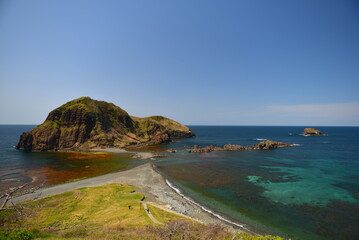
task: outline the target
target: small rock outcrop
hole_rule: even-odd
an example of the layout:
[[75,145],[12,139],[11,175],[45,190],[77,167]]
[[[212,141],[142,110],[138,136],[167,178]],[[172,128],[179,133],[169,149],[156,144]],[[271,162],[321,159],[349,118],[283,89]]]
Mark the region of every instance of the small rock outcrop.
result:
[[184,151],[186,151],[196,153],[212,152],[213,151],[224,150],[221,148],[217,147],[213,145],[207,145],[209,146],[200,147],[199,145],[195,145],[192,147],[190,147]]
[[256,150],[268,150],[273,149],[286,147],[293,146],[293,144],[291,144],[280,142],[268,140],[266,140],[252,146],[251,149]]
[[226,144],[225,146],[224,144],[223,150],[230,151],[239,151],[248,150],[248,147],[243,146],[239,145],[230,144]]
[[20,140],[15,148],[28,151],[60,151],[89,150],[95,148],[120,148],[139,147],[170,142],[175,138],[191,137],[195,135],[189,128],[173,120],[160,116],[155,116],[143,118],[130,116],[127,112],[115,105],[107,102],[94,100],[88,97],[83,97],[71,101],[50,112],[44,123],[38,126],[32,130],[21,135]]
[[[254,145],[253,145],[249,147],[238,145],[231,144],[227,144],[222,147],[218,147],[214,145],[210,145],[202,147],[198,145],[189,146],[185,146],[184,145],[185,149],[181,151],[185,151],[193,153],[201,153],[217,151],[235,151],[256,150],[267,150],[286,147],[293,146],[295,145],[293,144],[292,144],[280,142],[268,140],[266,140]],[[166,151],[168,152],[175,153],[180,151],[182,150],[174,149],[170,149]]]
[[305,128],[302,134],[300,135],[307,136],[324,136],[323,132],[322,134],[321,131],[313,128]]
[[175,149],[173,149],[171,148],[171,149],[166,150],[166,152],[175,153],[179,151]]

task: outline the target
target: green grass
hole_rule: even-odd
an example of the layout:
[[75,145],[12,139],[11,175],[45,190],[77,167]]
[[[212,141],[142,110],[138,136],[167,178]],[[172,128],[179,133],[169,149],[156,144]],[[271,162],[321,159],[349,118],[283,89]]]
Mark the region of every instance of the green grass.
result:
[[[112,184],[104,186],[89,188],[83,188],[69,192],[53,196],[37,201],[35,206],[39,212],[26,222],[30,227],[34,221],[36,225],[41,228],[45,228],[51,226],[56,225],[61,228],[75,224],[86,223],[96,226],[112,226],[120,223],[126,225],[144,225],[152,223],[147,218],[146,213],[141,209],[138,202],[142,199],[143,195],[138,193],[130,194],[135,189],[131,186],[125,185]],[[131,210],[127,207],[131,205]]]
[[[39,230],[37,234],[40,237],[39,233],[45,234],[41,238],[65,238],[80,238],[92,236],[96,233],[101,238],[106,238],[114,233],[132,229],[136,229],[145,227],[149,225],[155,225],[147,215],[140,202],[144,195],[135,191],[134,187],[129,185],[115,184],[111,184],[103,186],[87,188],[86,187],[40,199],[36,201],[25,201],[19,205],[23,212],[22,216],[16,215],[16,211],[9,210],[5,211],[1,211],[0,219],[4,229],[9,229],[13,231],[16,229],[24,229],[28,231],[35,229]],[[163,222],[179,219],[179,216],[151,206],[151,212]],[[45,233],[51,233],[47,236]]]
[[18,211],[12,210],[6,210],[0,211],[0,240],[62,239],[165,239],[171,235],[176,237],[171,239],[220,239],[225,240],[229,239],[244,240],[284,240],[275,236],[254,236],[242,233],[234,235],[221,227],[212,225],[203,225],[149,204],[147,205],[154,217],[164,225],[155,224],[148,216],[140,201],[144,198],[143,194],[136,192],[134,186],[119,184],[110,184],[105,186],[93,187],[85,187],[60,194],[50,196],[35,201],[31,200],[18,204]]
[[165,211],[159,208],[149,204],[147,204],[147,206],[152,214],[159,222],[163,223],[167,223],[171,221],[182,219],[184,220],[187,219],[179,215],[174,214],[167,211]]
[[242,233],[234,235],[218,225],[203,225],[189,220],[176,214],[171,213],[151,205],[147,205],[155,218],[166,225],[154,224],[147,215],[140,202],[144,195],[135,191],[134,186],[118,184],[110,184],[108,185],[88,188],[86,187],[36,200],[25,201],[19,204],[17,209],[21,211],[9,210],[0,211],[0,240],[63,239],[169,239],[165,236],[176,236],[171,239],[220,239],[225,240],[229,239],[244,240],[283,240],[282,238],[273,236],[254,236]]
[[184,132],[189,131],[189,128],[175,121],[165,117],[161,116],[154,116],[141,118],[131,116],[137,123],[137,125],[140,131],[150,131],[153,127],[155,125],[159,125],[169,130],[186,131]]

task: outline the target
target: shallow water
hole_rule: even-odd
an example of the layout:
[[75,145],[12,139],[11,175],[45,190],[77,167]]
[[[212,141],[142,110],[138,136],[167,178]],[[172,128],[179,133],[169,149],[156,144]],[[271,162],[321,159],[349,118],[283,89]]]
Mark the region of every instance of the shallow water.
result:
[[267,151],[221,152],[201,153],[189,153],[185,152],[170,154],[169,158],[157,160],[156,164],[167,178],[184,193],[199,203],[224,216],[232,221],[245,222],[250,229],[260,232],[278,234],[296,239],[354,239],[359,238],[359,172],[359,128],[339,127],[317,127],[329,136],[316,136],[306,137],[297,135],[303,131],[303,127],[215,127],[191,126],[192,130],[198,134],[196,138],[182,140],[162,147],[162,151],[168,148],[180,148],[186,145],[198,144],[203,146],[211,144],[221,146],[228,143],[250,146],[258,142],[262,139],[267,139],[298,144],[297,146]]
[[70,152],[28,152],[17,150],[14,147],[17,143],[22,132],[28,131],[34,128],[34,125],[0,125],[0,193],[11,187],[19,186],[25,183],[30,183],[35,186],[44,186],[61,183],[78,179],[95,176],[128,168],[139,163],[139,161],[133,159],[130,154],[126,153],[118,154],[94,154]]

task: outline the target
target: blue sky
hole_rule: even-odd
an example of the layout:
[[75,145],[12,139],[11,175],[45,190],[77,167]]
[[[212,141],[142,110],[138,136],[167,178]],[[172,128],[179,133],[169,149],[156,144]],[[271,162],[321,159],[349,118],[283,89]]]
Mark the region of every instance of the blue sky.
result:
[[200,125],[359,125],[359,1],[304,0],[298,1],[279,0],[217,1],[79,1],[54,1],[1,0],[0,8],[0,124],[38,124],[44,121],[49,111],[74,98],[86,96],[115,103],[134,116],[164,115],[185,124]]

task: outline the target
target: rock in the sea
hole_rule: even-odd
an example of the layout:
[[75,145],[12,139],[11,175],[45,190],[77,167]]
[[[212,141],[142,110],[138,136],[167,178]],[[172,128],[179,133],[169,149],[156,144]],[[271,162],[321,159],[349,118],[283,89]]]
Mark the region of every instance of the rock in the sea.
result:
[[164,158],[169,157],[167,155],[163,155],[155,154],[157,155],[153,155],[152,158]]
[[179,151],[177,150],[172,148],[167,150],[166,151],[166,152],[175,153]]
[[266,150],[280,148],[286,147],[293,146],[293,144],[291,144],[280,142],[268,140],[266,140],[261,142],[257,144],[256,144],[249,148],[249,149],[258,150]]
[[217,150],[221,150],[222,149],[215,147],[217,146],[211,145],[209,145],[201,148],[199,145],[194,145],[194,146],[188,149],[186,149],[186,151],[191,152],[197,153],[210,152]]
[[88,97],[83,97],[69,102],[50,112],[44,123],[30,131],[22,134],[16,148],[28,151],[79,150],[88,150],[94,148],[127,148],[131,146],[141,147],[143,146],[171,142],[173,138],[191,137],[195,135],[190,129],[183,125],[170,119],[161,116],[157,116],[142,118],[130,116],[127,112],[115,105],[107,102],[94,100]]
[[305,128],[303,133],[300,135],[307,136],[313,136],[311,135],[318,136],[323,136],[324,134],[320,131],[316,129],[312,128]]
[[231,144],[226,144],[225,146],[224,144],[223,150],[230,151],[243,151],[248,149],[249,148],[244,146]]
[[266,140],[259,143],[249,147],[238,145],[231,144],[227,144],[222,147],[219,147],[212,145],[201,147],[198,145],[190,146],[186,146],[185,145],[186,149],[185,151],[193,153],[200,153],[216,151],[235,151],[256,150],[266,150],[280,148],[292,146],[295,144],[291,144],[280,142],[268,140]]

